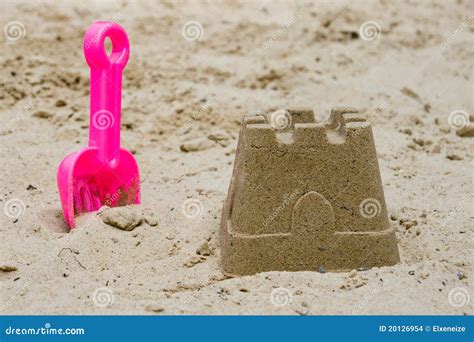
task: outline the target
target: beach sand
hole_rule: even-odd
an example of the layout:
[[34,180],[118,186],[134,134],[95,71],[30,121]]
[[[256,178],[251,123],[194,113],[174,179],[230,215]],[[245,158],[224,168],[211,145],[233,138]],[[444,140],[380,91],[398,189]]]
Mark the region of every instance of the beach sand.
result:
[[[0,175],[1,194],[0,231],[0,308],[2,314],[369,314],[473,314],[473,138],[457,136],[455,117],[473,116],[474,5],[468,1],[401,2],[379,1],[263,2],[208,1],[180,3],[147,1],[18,2],[7,0],[1,6],[2,40],[0,58]],[[372,123],[389,217],[398,238],[401,262],[395,266],[345,272],[271,272],[227,279],[220,270],[219,224],[231,174],[242,115],[297,106],[313,107],[318,121],[326,120],[332,107],[349,105],[366,113]],[[57,166],[66,155],[87,146],[89,115],[89,70],[81,48],[86,27],[96,20],[115,20],[128,32],[132,50],[123,78],[122,111],[122,146],[133,152],[141,169],[142,204],[133,210],[154,217],[159,225],[142,224],[129,232],[105,224],[95,212],[79,216],[76,229],[69,233],[63,220],[56,181]]]

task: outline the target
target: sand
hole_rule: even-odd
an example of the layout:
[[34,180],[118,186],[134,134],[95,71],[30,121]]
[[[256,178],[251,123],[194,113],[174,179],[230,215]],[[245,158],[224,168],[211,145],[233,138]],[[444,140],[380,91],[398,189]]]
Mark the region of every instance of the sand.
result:
[[[2,28],[14,21],[19,34],[5,29],[2,35],[0,61],[0,158],[1,211],[0,220],[0,307],[3,314],[473,314],[473,138],[457,136],[454,118],[473,114],[473,79],[474,6],[470,1],[404,2],[377,1],[297,2],[230,2],[218,0],[186,3],[109,1],[75,3],[2,1]],[[220,252],[218,241],[219,222],[230,179],[242,115],[297,106],[314,108],[318,120],[325,120],[334,106],[352,106],[367,114],[372,122],[388,213],[397,236],[401,262],[395,266],[345,272],[272,272],[227,279],[219,268]],[[122,127],[122,145],[134,153],[141,169],[142,204],[133,210],[157,220],[157,226],[144,221],[130,232],[106,224],[97,212],[79,216],[76,229],[69,233],[62,217],[55,175],[60,161],[69,153],[87,145],[89,71],[82,52],[82,40],[87,26],[97,19],[118,21],[126,29],[133,48],[124,76]],[[375,33],[358,31],[363,23],[376,22]],[[198,31],[182,28],[193,20]]]

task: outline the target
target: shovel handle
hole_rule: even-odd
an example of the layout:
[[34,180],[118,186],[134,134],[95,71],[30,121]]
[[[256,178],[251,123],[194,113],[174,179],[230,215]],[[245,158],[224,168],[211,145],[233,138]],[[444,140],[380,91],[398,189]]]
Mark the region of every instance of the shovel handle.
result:
[[[98,149],[99,157],[105,162],[110,163],[118,160],[120,147],[120,125],[122,81],[122,72],[126,65],[129,57],[130,49],[129,41],[126,33],[120,25],[110,22],[99,21],[92,24],[86,32],[84,40],[84,52],[86,60],[90,68],[90,114],[89,145]],[[112,52],[107,56],[104,43],[108,36],[112,43]]]

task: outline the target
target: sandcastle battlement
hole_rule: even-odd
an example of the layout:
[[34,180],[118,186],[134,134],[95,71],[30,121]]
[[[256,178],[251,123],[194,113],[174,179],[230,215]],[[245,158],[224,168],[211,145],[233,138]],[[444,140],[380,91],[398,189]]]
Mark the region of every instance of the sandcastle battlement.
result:
[[360,114],[358,110],[352,108],[340,107],[332,110],[329,120],[325,122],[316,122],[312,109],[304,108],[295,108],[276,111],[268,115],[262,114],[244,116],[241,133],[248,147],[265,148],[274,148],[278,145],[296,145],[297,148],[302,147],[320,147],[324,144],[334,144],[355,143],[354,139],[362,139],[366,136],[371,135],[370,124],[364,115]]
[[302,108],[277,111],[268,115],[260,114],[247,116],[243,119],[228,196],[223,209],[220,232],[223,270],[230,275],[238,275],[275,270],[314,270],[320,267],[329,270],[342,270],[354,268],[393,265],[399,261],[398,249],[394,231],[388,219],[376,152],[370,123],[357,110],[349,108],[337,108],[332,110],[329,120],[321,123],[317,122],[311,109]]

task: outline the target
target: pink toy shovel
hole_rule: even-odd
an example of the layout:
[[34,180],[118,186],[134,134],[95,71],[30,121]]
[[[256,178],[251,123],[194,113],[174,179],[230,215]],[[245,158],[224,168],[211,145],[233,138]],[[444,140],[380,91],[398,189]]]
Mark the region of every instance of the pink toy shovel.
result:
[[[59,191],[65,220],[70,228],[75,228],[75,216],[83,212],[97,211],[103,204],[111,207],[131,204],[138,204],[140,200],[140,192],[139,169],[134,157],[130,152],[120,147],[120,127],[122,72],[128,60],[130,49],[128,38],[122,27],[115,23],[109,22],[96,22],[90,26],[85,35],[84,44],[85,57],[91,71],[90,92],[90,113],[89,146],[69,155],[61,162],[57,175]],[[104,39],[109,36],[113,46],[112,51],[108,57],[104,47]]]

